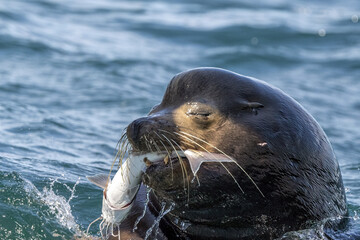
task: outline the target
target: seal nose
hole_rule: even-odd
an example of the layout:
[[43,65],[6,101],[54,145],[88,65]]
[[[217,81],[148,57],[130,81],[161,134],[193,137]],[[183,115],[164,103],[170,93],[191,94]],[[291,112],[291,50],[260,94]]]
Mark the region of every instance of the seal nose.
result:
[[147,119],[148,118],[144,117],[135,120],[127,126],[127,137],[130,142],[133,146],[135,148],[139,148],[140,142],[140,138],[142,134],[140,134],[141,130]]

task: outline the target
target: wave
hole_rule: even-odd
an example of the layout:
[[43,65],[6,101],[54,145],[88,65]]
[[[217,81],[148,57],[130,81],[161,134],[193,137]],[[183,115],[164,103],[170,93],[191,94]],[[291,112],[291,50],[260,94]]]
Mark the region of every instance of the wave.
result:
[[[76,222],[71,210],[70,202],[74,197],[75,189],[78,183],[76,183],[71,187],[61,183],[56,179],[51,180],[51,182],[40,191],[35,187],[33,183],[26,179],[16,172],[4,172],[0,171],[0,182],[1,190],[0,205],[2,210],[2,214],[1,218],[4,220],[0,227],[0,239],[64,239],[69,239],[75,235],[82,235],[82,231],[80,227]],[[70,192],[70,197],[66,198],[60,194],[56,194],[54,188],[55,184],[62,184]]]

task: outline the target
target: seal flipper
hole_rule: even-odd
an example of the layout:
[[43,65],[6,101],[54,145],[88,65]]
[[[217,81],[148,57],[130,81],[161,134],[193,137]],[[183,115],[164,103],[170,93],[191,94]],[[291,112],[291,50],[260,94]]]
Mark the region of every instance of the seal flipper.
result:
[[103,189],[105,189],[107,187],[108,183],[112,182],[111,181],[108,176],[109,175],[101,174],[97,174],[99,175],[91,176],[86,176],[89,181],[98,186],[102,188]]
[[233,162],[233,160],[229,158],[222,154],[215,153],[211,153],[193,150],[186,150],[184,153],[189,162],[192,172],[195,177],[200,167],[203,162]]

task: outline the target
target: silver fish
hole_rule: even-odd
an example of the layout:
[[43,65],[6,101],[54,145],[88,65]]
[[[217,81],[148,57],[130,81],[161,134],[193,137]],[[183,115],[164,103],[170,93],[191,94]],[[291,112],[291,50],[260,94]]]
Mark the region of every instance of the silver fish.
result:
[[[96,220],[101,219],[100,227],[100,231],[103,235],[103,229],[110,229],[110,233],[114,237],[113,229],[115,226],[119,228],[120,224],[128,215],[132,207],[141,184],[142,175],[146,167],[146,161],[154,162],[161,161],[167,156],[167,153],[149,153],[145,155],[140,155],[132,154],[125,160],[120,168],[116,173],[112,180],[108,175],[102,174],[87,177],[89,181],[102,188],[103,192],[102,213],[101,217]],[[231,162],[232,160],[221,154],[204,152],[193,150],[187,150],[182,153],[184,154],[174,153],[172,154],[171,158],[178,156],[185,157],[187,158],[194,176],[196,175],[200,167],[203,162]],[[120,229],[118,235],[120,238]],[[105,235],[109,234],[107,231]]]

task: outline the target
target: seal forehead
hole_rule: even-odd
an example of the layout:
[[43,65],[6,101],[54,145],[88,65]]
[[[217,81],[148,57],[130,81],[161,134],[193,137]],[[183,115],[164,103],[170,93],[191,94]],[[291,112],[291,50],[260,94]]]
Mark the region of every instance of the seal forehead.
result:
[[227,105],[238,100],[240,101],[244,100],[253,101],[257,100],[263,96],[267,96],[266,91],[272,91],[272,88],[265,83],[261,81],[243,76],[226,70],[215,68],[199,68],[180,73],[173,78],[169,84],[163,99],[162,105],[177,105],[185,102],[216,99],[219,105],[225,104]]

